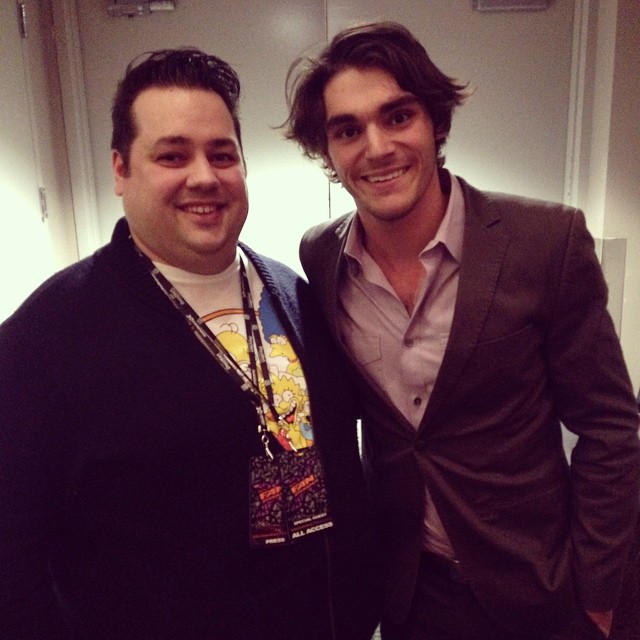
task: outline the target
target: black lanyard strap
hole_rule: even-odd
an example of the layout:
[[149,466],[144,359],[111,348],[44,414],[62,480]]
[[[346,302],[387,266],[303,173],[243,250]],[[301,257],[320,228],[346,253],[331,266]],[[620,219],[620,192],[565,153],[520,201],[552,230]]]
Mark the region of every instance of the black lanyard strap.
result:
[[[241,291],[250,365],[250,377],[242,368],[207,325],[175,287],[141,250],[133,243],[138,255],[144,260],[151,275],[159,287],[180,313],[198,340],[227,373],[237,381],[243,391],[249,394],[258,414],[259,422],[258,429],[265,452],[270,459],[274,457],[269,447],[268,431],[265,405],[269,410],[278,423],[284,422],[284,418],[276,411],[272,383],[264,350],[256,313],[251,296],[248,278],[243,260],[240,258]],[[258,370],[262,377],[266,395],[260,391]],[[289,439],[289,445],[296,450]]]

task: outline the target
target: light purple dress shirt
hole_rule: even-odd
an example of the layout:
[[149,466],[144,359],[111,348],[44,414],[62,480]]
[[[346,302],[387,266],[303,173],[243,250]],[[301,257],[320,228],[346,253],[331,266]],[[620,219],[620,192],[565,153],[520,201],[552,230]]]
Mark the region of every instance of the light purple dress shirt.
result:
[[[445,215],[435,236],[420,253],[420,260],[426,273],[416,297],[413,312],[409,313],[377,264],[366,250],[362,241],[362,228],[357,215],[347,237],[345,252],[348,268],[339,290],[340,309],[338,321],[343,341],[367,376],[376,384],[416,430],[420,425],[440,367],[449,336],[457,293],[463,242],[465,208],[461,187],[456,178],[451,175],[451,190]],[[423,541],[426,549],[451,558],[455,557],[449,540],[427,492]]]

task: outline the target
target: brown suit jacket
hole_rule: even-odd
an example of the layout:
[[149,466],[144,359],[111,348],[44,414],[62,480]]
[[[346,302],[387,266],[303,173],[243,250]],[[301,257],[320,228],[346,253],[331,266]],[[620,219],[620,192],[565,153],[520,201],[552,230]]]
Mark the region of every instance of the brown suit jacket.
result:
[[[364,457],[379,511],[386,565],[386,616],[397,622],[406,617],[413,593],[420,556],[425,487],[428,488],[470,585],[491,615],[512,629],[547,629],[569,617],[577,606],[593,610],[610,610],[618,597],[622,572],[638,510],[640,455],[638,411],[618,339],[606,308],[607,290],[582,212],[564,206],[475,190],[461,179],[466,205],[463,254],[455,313],[442,365],[421,425],[417,433],[352,359],[366,410],[363,420]],[[354,213],[311,229],[304,236],[300,250],[301,262],[327,316],[335,338],[341,342],[337,326],[338,284],[345,266],[342,250]],[[569,468],[562,444],[561,423],[579,436]]]

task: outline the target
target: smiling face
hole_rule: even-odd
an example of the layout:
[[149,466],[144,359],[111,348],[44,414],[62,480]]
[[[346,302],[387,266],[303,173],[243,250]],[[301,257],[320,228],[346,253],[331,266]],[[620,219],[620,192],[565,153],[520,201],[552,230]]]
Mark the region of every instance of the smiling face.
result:
[[174,87],[154,87],[142,91],[135,100],[132,108],[137,134],[131,146],[129,161],[126,165],[118,152],[113,150],[112,163],[116,194],[121,196],[132,237],[141,250],[153,260],[172,265],[194,273],[211,274],[224,270],[234,260],[237,241],[248,212],[248,201],[245,166],[231,116],[221,97],[212,91]]
[[331,78],[324,89],[328,157],[327,164],[335,170],[341,183],[353,197],[364,225],[393,223],[400,220],[418,220],[433,210],[440,213],[443,199],[437,173],[435,137],[432,123],[427,111],[412,94],[402,90],[392,75],[383,69],[347,67]]

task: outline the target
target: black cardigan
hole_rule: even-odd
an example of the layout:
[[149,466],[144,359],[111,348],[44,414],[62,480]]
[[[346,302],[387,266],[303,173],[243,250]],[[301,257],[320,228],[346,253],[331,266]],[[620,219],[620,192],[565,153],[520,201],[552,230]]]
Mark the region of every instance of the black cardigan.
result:
[[280,316],[307,376],[317,442],[324,462],[335,527],[283,548],[250,550],[248,542],[248,459],[261,452],[254,407],[235,381],[212,360],[147,273],[133,249],[125,220],[120,221],[108,246],[46,281],[0,329],[0,637],[4,639],[103,638],[172,638],[183,640],[199,638],[332,638],[334,622],[342,639],[370,638],[376,619],[375,579],[370,574],[368,503],[358,455],[355,425],[359,407],[305,282],[288,268],[245,249],[279,307]]

